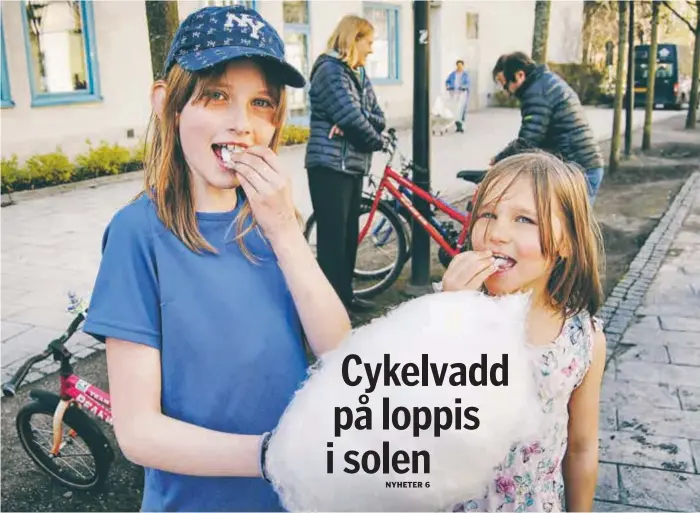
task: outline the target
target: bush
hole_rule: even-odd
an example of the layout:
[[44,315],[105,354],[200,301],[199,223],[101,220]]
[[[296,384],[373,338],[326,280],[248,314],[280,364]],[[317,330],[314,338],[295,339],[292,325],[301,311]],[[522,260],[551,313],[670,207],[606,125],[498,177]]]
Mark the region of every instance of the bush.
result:
[[519,107],[519,101],[514,96],[507,94],[501,88],[495,93],[493,95],[493,100],[496,107],[513,108]]
[[44,154],[36,155],[28,159],[24,166],[24,171],[30,181],[29,188],[35,188],[65,183],[71,181],[74,170],[74,166],[59,147],[56,152]]
[[583,105],[596,105],[603,102],[605,90],[605,72],[592,65],[573,63],[562,64],[554,63],[548,63],[549,68],[564,79],[578,95]]
[[280,139],[280,146],[286,146],[304,143],[308,141],[310,133],[310,129],[306,127],[294,125],[286,125],[283,129]]
[[29,176],[20,166],[16,155],[13,155],[11,159],[1,159],[0,162],[1,186],[1,193],[9,193],[29,187],[30,181]]
[[116,144],[110,145],[103,141],[95,148],[92,147],[92,143],[88,140],[87,142],[89,149],[87,153],[77,156],[76,159],[77,168],[75,174],[77,179],[93,178],[98,176],[113,175],[122,172],[127,165],[132,159],[132,153],[129,149]]

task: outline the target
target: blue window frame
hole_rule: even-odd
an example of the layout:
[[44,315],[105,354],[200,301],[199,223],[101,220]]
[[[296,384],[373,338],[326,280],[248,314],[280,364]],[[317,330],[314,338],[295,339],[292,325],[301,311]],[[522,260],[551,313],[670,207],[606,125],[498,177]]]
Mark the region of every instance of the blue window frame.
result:
[[[311,68],[311,59],[310,48],[311,36],[310,11],[311,3],[307,0],[283,0],[284,38],[286,57],[289,62],[299,70],[305,77],[309,76]],[[287,88],[288,124],[307,125],[309,120],[309,106],[308,93],[309,83],[303,89]]]
[[9,81],[9,76],[7,66],[7,61],[5,47],[4,31],[2,21],[0,17],[0,48],[1,72],[1,82],[0,86],[1,90],[0,101],[0,107],[4,108],[14,106],[11,96],[11,91]]
[[399,23],[401,6],[394,4],[390,4],[370,2],[364,2],[363,7],[364,17],[370,21],[375,28],[373,54],[369,56],[366,66],[367,72],[374,83],[400,83],[400,38]]
[[32,99],[31,106],[42,106],[101,101],[99,74],[96,49],[93,11],[92,2],[84,0],[24,0],[20,3],[25,37],[26,58],[28,62],[29,82]]

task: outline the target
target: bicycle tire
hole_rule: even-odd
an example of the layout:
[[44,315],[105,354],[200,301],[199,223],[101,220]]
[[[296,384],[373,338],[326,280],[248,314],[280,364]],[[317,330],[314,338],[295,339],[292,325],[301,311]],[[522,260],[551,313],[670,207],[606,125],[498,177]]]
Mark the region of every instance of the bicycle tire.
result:
[[[406,239],[406,230],[403,222],[393,208],[384,201],[380,201],[378,205],[378,209],[391,225],[391,229],[396,232],[397,245],[398,253],[396,261],[385,269],[371,272],[354,270],[353,274],[355,278],[378,279],[381,281],[366,289],[354,290],[353,291],[357,297],[366,298],[372,297],[379,294],[387,289],[396,281],[404,266],[408,258],[407,254],[408,250]],[[315,226],[315,212],[312,212],[305,225],[304,236],[308,240]],[[373,203],[373,199],[368,197],[363,197],[361,201],[360,211],[360,215],[368,213],[371,209]]]
[[74,431],[79,438],[83,440],[89,451],[94,463],[95,473],[91,478],[82,480],[68,478],[57,466],[54,458],[43,452],[34,440],[31,423],[32,418],[37,415],[47,415],[50,426],[55,411],[49,406],[39,401],[33,400],[20,409],[16,418],[16,426],[20,442],[25,451],[39,468],[56,481],[72,489],[84,491],[96,489],[102,486],[106,480],[111,462],[107,448],[103,447],[103,439],[95,434],[95,430],[99,430],[97,424],[85,414],[70,407],[66,410],[63,421],[65,425]]

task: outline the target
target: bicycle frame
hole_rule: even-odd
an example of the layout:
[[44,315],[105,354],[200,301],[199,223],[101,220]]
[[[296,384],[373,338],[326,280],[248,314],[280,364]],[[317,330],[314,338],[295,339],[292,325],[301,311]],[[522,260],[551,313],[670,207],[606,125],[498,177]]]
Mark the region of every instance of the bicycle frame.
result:
[[87,411],[100,420],[112,426],[111,402],[109,394],[97,387],[84,380],[74,373],[70,373],[64,376],[62,372],[60,379],[60,401],[54,414],[53,423],[53,446],[51,452],[54,456],[58,455],[61,448],[63,433],[62,427],[64,414],[71,404],[75,404],[80,408]]
[[[471,216],[469,212],[463,213],[453,208],[415,184],[395,171],[387,163],[375,195],[368,219],[359,236],[359,242],[361,243],[371,225],[379,203],[385,190],[400,202],[422,226],[428,233],[449,255],[453,257],[460,253],[466,240],[468,228]],[[412,201],[400,190],[402,186],[462,225],[462,229],[459,235],[456,246],[453,248],[431,222],[416,209]],[[398,186],[393,183],[397,182]]]

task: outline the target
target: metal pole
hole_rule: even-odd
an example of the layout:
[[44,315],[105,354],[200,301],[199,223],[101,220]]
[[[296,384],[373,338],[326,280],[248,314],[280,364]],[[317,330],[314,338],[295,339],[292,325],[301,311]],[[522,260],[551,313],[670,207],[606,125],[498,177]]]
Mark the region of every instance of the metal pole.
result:
[[[413,160],[416,165],[413,176],[414,182],[423,189],[430,190],[430,129],[429,110],[430,94],[429,85],[430,81],[429,38],[429,23],[430,5],[428,0],[413,0],[414,26],[414,80],[413,101]],[[410,285],[406,288],[409,294],[417,295],[430,290],[430,240],[429,236],[420,223],[414,222],[412,232],[412,264]],[[414,203],[418,211],[425,216],[429,215],[429,204],[414,195]]]
[[627,90],[626,105],[625,142],[625,147],[624,152],[626,156],[631,156],[632,140],[632,130],[634,103],[634,76],[635,64],[634,60],[635,52],[635,28],[634,3],[632,0],[629,5],[628,46]]

